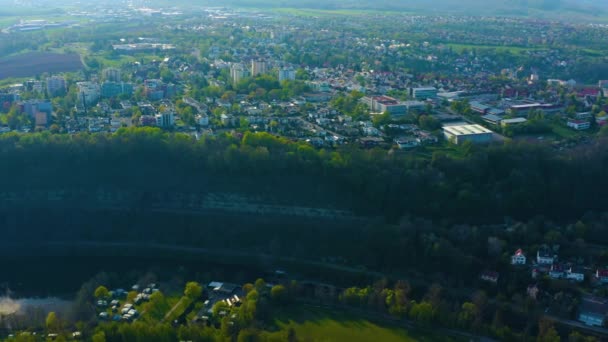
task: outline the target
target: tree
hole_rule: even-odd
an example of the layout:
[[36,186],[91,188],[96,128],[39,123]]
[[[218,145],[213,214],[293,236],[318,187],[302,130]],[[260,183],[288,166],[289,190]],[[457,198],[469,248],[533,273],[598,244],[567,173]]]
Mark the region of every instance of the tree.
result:
[[419,125],[422,129],[430,131],[434,131],[440,129],[442,125],[441,124],[437,119],[429,115],[421,115],[418,120]]
[[260,278],[256,280],[254,286],[255,284],[255,289],[256,289],[258,293],[262,293],[265,291],[266,287],[266,282],[262,279]]
[[212,308],[212,313],[214,317],[219,317],[220,313],[223,311],[227,313],[228,313],[230,309],[228,305],[228,304],[223,301],[218,301]]
[[390,124],[392,120],[391,118],[391,114],[387,111],[383,113],[378,115],[374,115],[372,121],[375,127],[379,127],[388,124]]
[[60,132],[60,127],[56,124],[52,124],[49,129],[51,133],[56,134]]
[[170,310],[170,306],[162,292],[158,291],[151,294],[148,302],[144,304],[144,309],[152,318],[157,319],[162,319],[166,313]]
[[552,322],[547,319],[541,319],[539,322],[539,332],[537,338],[537,342],[558,342],[562,340],[559,335],[555,329]]
[[47,330],[51,332],[55,332],[58,331],[59,327],[59,321],[57,317],[55,312],[49,312],[46,319],[46,326]]
[[126,301],[132,303],[135,299],[136,298],[138,293],[135,291],[129,291],[127,294],[127,296]]
[[94,293],[95,298],[100,299],[107,298],[109,297],[109,293],[108,289],[104,286],[98,286]]
[[409,314],[411,319],[413,319],[421,323],[426,324],[430,324],[433,319],[434,315],[434,310],[431,304],[424,301],[420,303],[415,303],[412,307]]
[[92,336],[92,342],[106,342],[106,337],[104,332],[102,331],[100,331],[96,333]]
[[239,342],[255,342],[260,341],[259,331],[252,329],[244,329],[239,332],[237,340]]
[[199,298],[202,294],[202,287],[199,283],[195,282],[188,282],[185,287],[184,294],[185,296],[191,299],[195,299]]
[[287,333],[287,341],[290,342],[296,342],[298,341],[295,329],[291,326],[290,326]]
[[283,304],[287,301],[288,297],[288,292],[284,285],[276,285],[272,287],[271,292],[271,299],[276,302],[279,303]]

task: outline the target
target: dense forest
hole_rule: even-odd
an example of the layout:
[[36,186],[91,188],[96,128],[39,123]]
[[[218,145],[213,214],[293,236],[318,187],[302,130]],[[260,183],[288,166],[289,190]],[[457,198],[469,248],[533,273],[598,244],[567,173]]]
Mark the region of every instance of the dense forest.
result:
[[3,160],[0,181],[3,190],[16,192],[40,189],[94,189],[108,187],[141,191],[225,191],[269,196],[288,204],[350,209],[364,216],[384,217],[391,223],[406,215],[465,223],[496,223],[497,218],[508,217],[525,220],[541,214],[559,221],[577,219],[589,211],[603,211],[607,200],[603,190],[608,182],[605,176],[608,160],[603,139],[567,152],[560,152],[541,144],[515,143],[487,146],[462,145],[462,158],[436,151],[429,159],[414,154],[402,155],[379,149],[363,150],[349,145],[338,150],[315,150],[305,142],[294,142],[265,133],[229,134],[217,137],[204,137],[199,141],[182,134],[166,133],[157,129],[141,128],[137,129],[122,129],[112,135],[65,135],[45,133],[24,135],[8,134],[0,136],[0,156]]
[[[381,271],[394,272],[434,265],[461,280],[472,279],[486,263],[500,262],[502,254],[488,247],[490,237],[503,239],[501,248],[548,243],[567,243],[577,238],[604,243],[601,214],[606,206],[605,186],[608,157],[602,141],[568,152],[556,152],[548,146],[520,143],[486,146],[464,145],[459,157],[438,152],[431,157],[398,154],[379,149],[364,150],[357,147],[345,147],[338,150],[315,150],[306,143],[292,141],[265,133],[229,134],[197,140],[185,135],[149,128],[123,129],[112,135],[8,134],[0,136],[0,155],[4,166],[0,172],[0,222],[3,227],[4,242],[77,241],[120,241],[169,244],[309,259],[313,256],[331,258]],[[262,202],[285,205],[348,210],[364,220],[334,220],[275,215],[253,215],[183,212],[179,201],[159,201],[152,198],[171,198],[172,193],[208,193],[218,191],[248,196]],[[139,194],[129,201],[98,207],[91,199],[108,190]],[[73,193],[62,200],[46,198],[28,201],[37,192],[45,190],[54,193],[69,189]],[[567,228],[580,219],[589,224],[584,230]],[[528,223],[505,233],[504,227],[518,221]],[[169,210],[157,211],[164,202]],[[361,253],[363,240],[367,253]]]

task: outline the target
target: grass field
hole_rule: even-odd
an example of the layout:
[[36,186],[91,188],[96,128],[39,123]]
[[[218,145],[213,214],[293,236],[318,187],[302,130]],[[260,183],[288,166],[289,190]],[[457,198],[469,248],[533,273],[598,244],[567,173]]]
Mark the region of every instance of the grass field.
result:
[[279,314],[276,324],[280,331],[268,334],[273,337],[284,336],[289,328],[293,328],[299,341],[339,342],[343,341],[356,342],[378,341],[387,342],[408,342],[455,341],[444,336],[414,331],[409,331],[399,327],[379,324],[346,314],[308,306],[298,308]]

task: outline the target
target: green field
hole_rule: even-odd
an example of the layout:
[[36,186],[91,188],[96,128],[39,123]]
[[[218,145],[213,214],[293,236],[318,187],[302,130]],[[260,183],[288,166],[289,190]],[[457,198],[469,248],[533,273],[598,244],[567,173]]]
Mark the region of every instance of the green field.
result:
[[284,312],[279,315],[275,322],[280,331],[268,334],[270,338],[278,338],[285,335],[290,328],[294,329],[299,341],[339,342],[343,341],[356,342],[379,341],[385,342],[450,341],[454,340],[438,334],[410,331],[400,327],[388,325],[382,325],[357,317],[338,312],[307,306],[302,307]]

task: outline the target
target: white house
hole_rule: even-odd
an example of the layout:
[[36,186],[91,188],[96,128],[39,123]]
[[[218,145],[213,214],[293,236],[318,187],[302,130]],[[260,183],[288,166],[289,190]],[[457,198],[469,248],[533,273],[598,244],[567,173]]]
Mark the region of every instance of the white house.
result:
[[574,266],[569,268],[566,274],[566,278],[572,280],[579,282],[583,282],[585,277],[583,269]]
[[515,253],[511,258],[511,264],[514,265],[525,265],[526,263],[526,257],[523,252],[522,249],[518,249]]
[[567,126],[572,128],[576,130],[585,130],[590,128],[590,122],[585,120],[568,120],[567,125]]
[[550,252],[548,249],[540,249],[537,253],[537,263],[539,264],[550,265],[554,263],[554,257]]

